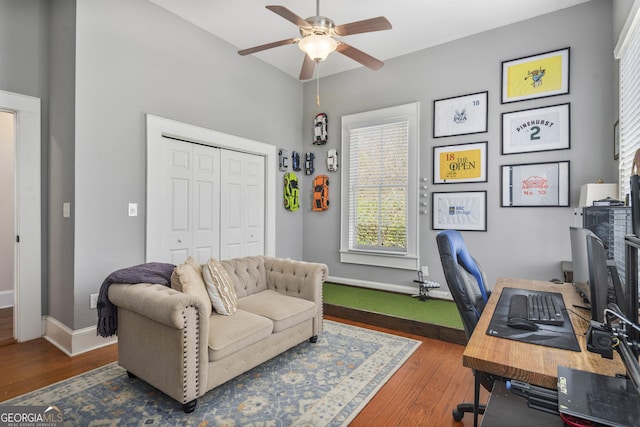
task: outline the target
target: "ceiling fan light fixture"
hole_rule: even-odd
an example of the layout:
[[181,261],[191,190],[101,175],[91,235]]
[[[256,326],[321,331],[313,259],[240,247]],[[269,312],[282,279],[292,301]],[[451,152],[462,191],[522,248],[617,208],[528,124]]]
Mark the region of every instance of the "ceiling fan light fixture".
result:
[[299,48],[309,56],[313,61],[323,61],[332,52],[336,50],[337,46],[337,42],[329,35],[315,34],[311,34],[301,39],[298,44]]

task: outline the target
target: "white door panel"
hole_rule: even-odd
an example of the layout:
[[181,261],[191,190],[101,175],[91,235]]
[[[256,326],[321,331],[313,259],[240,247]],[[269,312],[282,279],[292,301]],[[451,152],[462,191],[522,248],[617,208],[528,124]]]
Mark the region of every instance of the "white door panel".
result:
[[210,258],[219,256],[219,211],[220,189],[220,149],[192,144],[194,149],[195,168],[193,176],[194,184],[193,211],[194,227],[192,235],[194,252],[192,256],[201,264],[206,263]]
[[264,254],[265,240],[265,206],[264,157],[164,138],[162,152],[162,198],[167,201],[167,208],[162,214],[162,261],[180,265],[190,255],[202,265],[212,258],[223,259]]
[[221,162],[225,169],[221,178],[221,203],[223,207],[221,218],[221,257],[226,258],[264,254],[264,223],[265,219],[264,200],[265,196],[264,173],[264,157],[227,150],[223,150],[221,154]]
[[192,150],[189,145],[175,140],[168,139],[162,150],[163,192],[163,200],[167,201],[166,208],[161,210],[163,235],[162,244],[162,262],[181,263],[190,255],[189,250],[192,243],[190,226],[191,186]]

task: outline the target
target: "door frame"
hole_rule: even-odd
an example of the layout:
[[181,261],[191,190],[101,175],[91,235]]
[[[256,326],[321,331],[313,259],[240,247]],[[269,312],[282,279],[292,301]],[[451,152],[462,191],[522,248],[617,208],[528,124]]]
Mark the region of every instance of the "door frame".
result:
[[20,242],[15,244],[14,315],[14,337],[19,342],[40,338],[43,330],[42,321],[42,265],[41,260],[42,252],[41,217],[42,213],[41,194],[41,102],[39,98],[18,94],[0,90],[0,108],[15,113],[15,128],[16,198],[15,203],[16,217],[16,235],[20,237]]
[[276,240],[276,168],[278,162],[276,147],[265,143],[236,136],[146,113],[147,166],[146,223],[146,243],[145,258],[148,263],[160,259],[160,253],[162,233],[162,227],[160,214],[163,205],[161,186],[151,184],[157,183],[160,176],[161,158],[161,144],[164,137],[168,137],[224,149],[232,150],[265,157],[265,219],[264,226],[265,234],[264,238],[265,256],[275,256]]

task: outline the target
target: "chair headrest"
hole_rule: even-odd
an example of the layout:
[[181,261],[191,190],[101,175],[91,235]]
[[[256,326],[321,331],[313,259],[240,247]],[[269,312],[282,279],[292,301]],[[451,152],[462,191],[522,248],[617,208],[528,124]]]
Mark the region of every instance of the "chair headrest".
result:
[[451,253],[455,255],[455,260],[476,279],[479,289],[485,303],[487,302],[488,298],[485,285],[482,274],[478,265],[469,252],[459,231],[455,230],[444,230],[439,233],[439,235],[443,235],[447,237],[451,249]]

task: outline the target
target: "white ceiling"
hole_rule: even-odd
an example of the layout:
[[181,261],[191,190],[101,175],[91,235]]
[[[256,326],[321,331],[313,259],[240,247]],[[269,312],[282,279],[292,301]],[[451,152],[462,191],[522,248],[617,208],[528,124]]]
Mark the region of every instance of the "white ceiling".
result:
[[[588,0],[320,0],[320,15],[332,19],[337,25],[384,15],[393,25],[392,30],[346,36],[341,40],[383,61],[450,41],[583,3]],[[263,6],[274,4],[284,6],[303,18],[316,15],[316,1],[312,0],[149,0],[231,44],[239,49],[247,48],[301,35],[296,26]],[[258,58],[298,79],[304,55],[296,45],[288,45],[253,54]],[[330,55],[321,65],[321,75],[325,76],[360,67],[358,63],[336,52]]]

